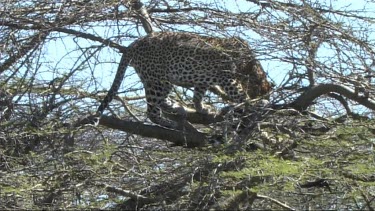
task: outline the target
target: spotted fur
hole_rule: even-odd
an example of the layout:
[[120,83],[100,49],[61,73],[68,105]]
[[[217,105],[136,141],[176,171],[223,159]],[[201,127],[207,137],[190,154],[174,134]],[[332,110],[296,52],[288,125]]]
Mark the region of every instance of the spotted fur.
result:
[[177,111],[167,100],[168,95],[174,85],[186,87],[194,87],[193,103],[198,112],[204,112],[202,104],[202,99],[206,91],[213,86],[219,86],[227,95],[230,100],[237,103],[243,102],[247,98],[255,98],[267,94],[271,89],[271,84],[266,80],[266,75],[259,62],[254,56],[248,45],[244,40],[237,38],[217,38],[188,33],[162,32],[148,35],[133,42],[124,52],[113,83],[111,88],[98,109],[98,113],[102,114],[105,109],[116,94],[121,84],[124,77],[125,71],[128,65],[133,66],[143,83],[146,95],[148,116],[154,123],[169,127],[177,127],[176,123],[161,116],[161,111]]

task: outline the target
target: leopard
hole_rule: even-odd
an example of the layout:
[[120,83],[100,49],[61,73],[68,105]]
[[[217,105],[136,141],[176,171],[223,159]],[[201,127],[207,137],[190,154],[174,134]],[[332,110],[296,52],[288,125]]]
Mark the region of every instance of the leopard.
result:
[[235,103],[241,103],[248,99],[252,99],[266,95],[272,90],[272,84],[267,80],[267,75],[260,63],[255,57],[254,52],[246,41],[238,37],[225,38],[213,36],[209,36],[188,32],[155,32],[138,39],[133,42],[121,52],[122,56],[114,80],[110,89],[98,108],[97,113],[101,116],[117,92],[123,80],[127,67],[132,66],[135,70],[144,86],[146,102],[147,102],[147,116],[153,123],[170,128],[177,128],[179,123],[164,117],[161,113],[168,112],[175,112],[182,115],[185,114],[185,110],[180,106],[176,106],[167,98],[174,86],[193,88],[193,103],[196,111],[202,113],[208,113],[202,103],[205,93],[213,87],[217,87],[220,93],[225,93],[229,101]]

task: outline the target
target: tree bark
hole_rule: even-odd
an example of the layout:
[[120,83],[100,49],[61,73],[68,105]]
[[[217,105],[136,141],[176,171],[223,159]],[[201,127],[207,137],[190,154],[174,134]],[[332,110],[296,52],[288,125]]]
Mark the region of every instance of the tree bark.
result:
[[328,94],[332,92],[339,94],[352,100],[357,102],[362,105],[370,109],[375,110],[375,101],[371,99],[364,97],[360,96],[352,89],[343,85],[331,84],[320,84],[310,88],[306,91],[294,101],[290,106],[300,111],[306,110],[313,102],[315,99],[323,95]]

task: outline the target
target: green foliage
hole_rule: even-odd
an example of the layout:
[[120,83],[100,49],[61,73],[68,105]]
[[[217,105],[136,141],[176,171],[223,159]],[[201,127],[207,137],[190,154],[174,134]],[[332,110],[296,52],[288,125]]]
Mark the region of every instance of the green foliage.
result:
[[295,175],[301,173],[301,169],[304,169],[304,164],[299,162],[293,161],[285,161],[268,154],[264,152],[258,151],[252,154],[240,155],[246,160],[245,167],[239,171],[235,171],[223,172],[223,177],[235,177],[233,178],[241,179],[253,176],[265,176],[269,175],[280,176]]
[[[68,198],[76,202],[69,205],[70,208],[90,208],[105,207],[111,204],[129,204],[129,197],[105,191],[107,186],[116,187],[162,201],[166,201],[166,208],[195,208],[204,209],[216,203],[220,209],[225,209],[239,201],[242,203],[248,191],[276,199],[296,208],[305,209],[305,205],[300,201],[311,200],[316,209],[328,209],[336,198],[340,198],[342,206],[354,208],[356,203],[366,204],[366,200],[371,200],[375,182],[373,176],[375,170],[373,145],[375,139],[373,121],[354,121],[349,124],[339,124],[332,126],[331,130],[318,136],[306,134],[295,140],[291,140],[292,135],[270,129],[267,133],[267,138],[284,137],[275,141],[264,141],[266,148],[254,150],[238,150],[233,153],[230,149],[235,143],[230,142],[217,147],[205,147],[198,149],[189,149],[177,147],[170,147],[161,142],[142,139],[127,139],[126,144],[121,145],[122,137],[116,138],[116,132],[113,137],[99,142],[95,141],[95,136],[78,142],[79,146],[67,153],[63,153],[61,136],[56,135],[67,132],[63,130],[55,131],[47,123],[43,131],[31,128],[25,131],[29,136],[41,140],[41,146],[54,146],[51,151],[47,148],[36,148],[28,153],[15,156],[14,149],[3,147],[0,152],[2,156],[2,172],[0,186],[3,201],[11,201],[8,196],[23,198],[22,207],[31,209],[49,206],[65,207],[64,202]],[[268,206],[258,204],[259,200],[255,199],[252,208],[280,209],[278,205]],[[16,132],[6,134],[8,138],[22,143],[22,136]],[[303,186],[320,179],[324,180],[326,184],[306,188]],[[293,156],[286,157],[281,154],[288,146],[293,152]],[[257,136],[253,136],[243,146],[262,140]],[[89,128],[78,131],[82,134],[95,134]],[[293,141],[297,143],[293,149],[290,145]],[[53,201],[47,200],[53,194]]]
[[[14,195],[22,196],[24,200],[31,200],[31,194],[38,203],[22,204],[26,208],[43,207],[50,193],[56,193],[61,199],[74,196],[73,191],[80,196],[80,201],[69,206],[75,208],[104,207],[111,203],[118,204],[126,203],[129,198],[118,195],[110,195],[102,187],[115,184],[125,190],[134,191],[150,197],[172,197],[171,205],[183,208],[195,207],[204,208],[218,200],[218,206],[224,209],[235,201],[244,196],[244,191],[265,195],[284,202],[293,207],[305,208],[299,202],[309,198],[322,208],[327,207],[330,201],[340,196],[346,206],[354,207],[353,200],[363,201],[365,196],[370,198],[375,182],[372,175],[375,171],[373,146],[375,138],[372,127],[373,122],[353,122],[349,125],[338,125],[320,136],[305,136],[298,140],[297,147],[293,149],[295,155],[291,158],[279,156],[284,144],[290,144],[290,137],[280,132],[273,134],[272,129],[268,133],[268,137],[286,137],[272,144],[273,150],[260,149],[253,151],[238,151],[228,154],[228,149],[233,143],[217,147],[207,147],[199,149],[187,149],[176,147],[166,147],[163,143],[151,142],[147,144],[134,144],[118,145],[109,139],[92,148],[83,145],[70,152],[63,154],[40,153],[36,151],[31,151],[21,157],[7,158],[8,173],[2,176],[0,187],[3,196]],[[323,178],[329,186],[304,188],[300,186]],[[50,129],[44,133],[38,130],[38,137],[52,137],[43,143],[56,143],[53,138],[53,133]],[[145,188],[145,184],[162,185],[149,193],[138,192]],[[268,208],[254,200],[253,208]],[[54,158],[45,160],[49,155]],[[9,133],[14,138],[18,135]],[[62,208],[62,204],[54,204]],[[29,165],[25,168],[25,161]],[[3,154],[8,152],[1,150]],[[161,184],[173,184],[167,186]],[[290,198],[291,193],[295,196]],[[163,192],[158,192],[162,188]]]
[[[315,196],[314,200],[323,200],[324,196],[330,198],[329,194],[338,189],[349,195],[344,197],[348,204],[355,205],[350,203],[351,199],[363,200],[363,193],[368,193],[374,190],[375,155],[373,149],[375,137],[372,120],[367,122],[353,122],[349,124],[338,125],[329,132],[320,136],[308,136],[298,142],[298,146],[295,150],[296,153],[294,159],[283,159],[277,156],[278,153],[272,154],[268,151],[259,150],[249,153],[240,152],[233,155],[223,154],[217,154],[213,160],[216,163],[222,163],[234,162],[239,160],[243,161],[240,168],[220,172],[220,177],[223,181],[223,184],[228,184],[228,188],[221,192],[228,197],[240,194],[242,190],[250,189],[253,192],[264,194],[289,193],[301,192],[303,199],[303,193],[313,196]],[[302,184],[307,184],[322,178],[330,185],[320,187],[318,186],[307,189],[299,187]],[[275,137],[287,137],[282,134],[277,134]],[[242,181],[243,185],[239,186],[237,181]],[[349,184],[352,188],[344,188]],[[337,198],[341,195],[337,193]],[[288,142],[287,138],[284,142]]]

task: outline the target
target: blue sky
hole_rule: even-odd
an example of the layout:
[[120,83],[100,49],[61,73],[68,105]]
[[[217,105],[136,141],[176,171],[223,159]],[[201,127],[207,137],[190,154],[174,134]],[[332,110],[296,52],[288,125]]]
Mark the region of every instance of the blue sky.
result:
[[[46,44],[44,48],[45,56],[45,61],[44,65],[45,73],[40,75],[41,79],[47,80],[52,80],[52,78],[59,77],[63,74],[68,72],[79,64],[73,66],[77,61],[77,56],[82,54],[81,47],[87,47],[101,44],[81,39],[74,39],[70,36],[65,36],[62,34],[64,38],[58,38]],[[90,81],[87,77],[94,73],[94,77],[98,80],[100,86],[96,87],[97,84],[93,83],[91,87],[93,90],[97,88],[100,90],[109,89],[116,71],[120,56],[116,51],[110,48],[103,48],[98,55],[97,59],[92,59],[86,64],[87,70],[76,76],[83,81]],[[288,64],[273,60],[268,60],[260,56],[261,62],[265,69],[269,74],[270,78],[278,84],[280,84],[288,71],[292,68],[290,64]],[[334,8],[339,9],[352,9],[350,10],[363,9],[365,6],[368,10],[375,11],[372,4],[368,4],[363,0],[340,0],[334,1],[332,0],[331,3]],[[235,3],[228,4],[228,1],[223,0],[219,1],[215,0],[210,0],[213,2],[222,2],[229,10],[240,10],[244,12],[251,10],[253,5],[243,0],[236,0]],[[115,35],[121,32],[111,31],[105,26],[101,27],[98,26],[94,28],[92,32],[104,37]],[[137,77],[131,69],[130,67],[127,72],[128,76],[126,82],[121,89],[130,88],[137,81]],[[320,54],[331,54],[330,50],[322,50]],[[50,70],[57,69],[57,71],[51,75]],[[127,45],[129,44],[123,41],[122,45]],[[138,83],[137,86],[142,85]]]

